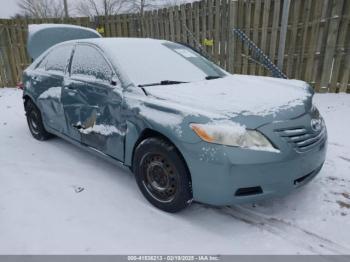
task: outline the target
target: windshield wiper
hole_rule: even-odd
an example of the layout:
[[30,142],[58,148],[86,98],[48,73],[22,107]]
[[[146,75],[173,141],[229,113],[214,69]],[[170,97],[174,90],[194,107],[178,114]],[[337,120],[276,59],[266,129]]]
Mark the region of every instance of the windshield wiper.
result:
[[152,83],[148,84],[138,85],[140,87],[157,86],[158,85],[173,85],[178,84],[187,83],[189,82],[177,81],[168,80],[164,80],[156,83]]
[[221,76],[208,76],[204,79],[208,80],[212,80],[222,78]]

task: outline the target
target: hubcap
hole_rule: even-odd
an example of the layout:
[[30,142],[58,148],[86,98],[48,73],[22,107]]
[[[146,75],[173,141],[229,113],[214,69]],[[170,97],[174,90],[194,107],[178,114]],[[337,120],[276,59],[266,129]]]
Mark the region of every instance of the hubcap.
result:
[[160,155],[152,154],[148,154],[143,158],[142,162],[143,184],[145,188],[152,197],[161,202],[169,202],[173,200],[175,196],[177,189],[177,182],[178,184],[177,174],[172,166],[169,162],[164,156]]

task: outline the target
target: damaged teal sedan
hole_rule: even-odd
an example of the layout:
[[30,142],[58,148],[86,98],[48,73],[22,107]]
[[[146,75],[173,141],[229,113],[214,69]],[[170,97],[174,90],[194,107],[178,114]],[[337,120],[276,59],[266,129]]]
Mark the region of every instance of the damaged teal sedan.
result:
[[230,205],[238,203],[259,201],[266,198],[282,196],[309,182],[319,173],[325,160],[327,145],[327,133],[325,124],[319,112],[312,102],[313,92],[310,86],[302,81],[253,76],[231,75],[192,49],[177,43],[162,40],[122,38],[101,38],[95,31],[74,26],[52,25],[31,26],[28,44],[28,50],[34,61],[23,73],[23,98],[29,129],[34,138],[44,141],[55,135],[113,162],[128,166],[133,172],[141,192],[153,205],[167,212],[178,212],[194,201],[215,205]]

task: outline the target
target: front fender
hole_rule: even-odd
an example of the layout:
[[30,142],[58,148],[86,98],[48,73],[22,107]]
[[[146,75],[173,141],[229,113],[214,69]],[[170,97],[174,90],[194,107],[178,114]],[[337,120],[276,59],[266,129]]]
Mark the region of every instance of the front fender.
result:
[[129,121],[126,121],[127,125],[127,130],[125,138],[125,145],[124,143],[125,148],[124,165],[128,166],[132,166],[132,161],[134,150],[141,137],[142,137],[146,130],[148,130],[164,137],[172,143],[179,151],[182,156],[184,156],[183,152],[184,147],[184,143],[189,144],[181,140],[177,133],[162,127],[158,125],[145,125],[140,127]]

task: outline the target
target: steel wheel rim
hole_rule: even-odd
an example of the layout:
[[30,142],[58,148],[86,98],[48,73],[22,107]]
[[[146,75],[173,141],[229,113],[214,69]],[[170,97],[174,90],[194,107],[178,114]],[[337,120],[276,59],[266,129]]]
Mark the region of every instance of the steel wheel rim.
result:
[[168,161],[166,157],[160,154],[150,154],[145,155],[141,161],[141,169],[143,180],[142,182],[144,187],[149,194],[151,196],[155,199],[160,202],[166,203],[170,202],[174,199],[177,192],[178,186],[178,175],[172,164]]
[[29,119],[29,125],[32,132],[33,133],[37,135],[38,133],[39,135],[39,118],[37,114],[38,113],[32,112],[31,113]]

